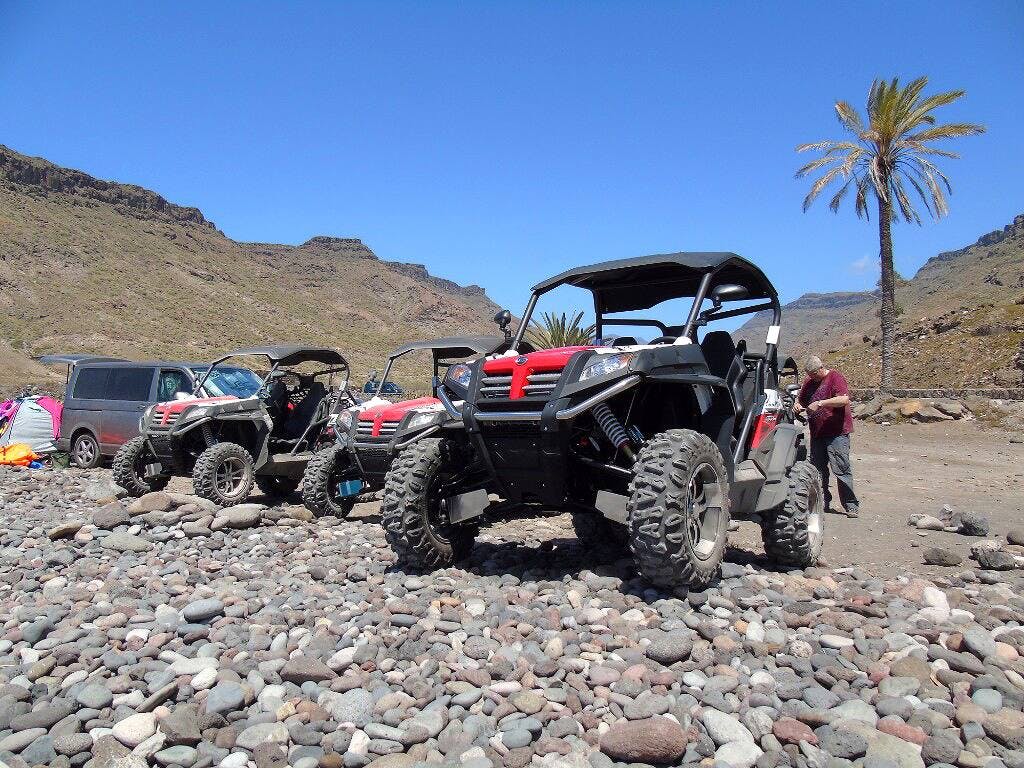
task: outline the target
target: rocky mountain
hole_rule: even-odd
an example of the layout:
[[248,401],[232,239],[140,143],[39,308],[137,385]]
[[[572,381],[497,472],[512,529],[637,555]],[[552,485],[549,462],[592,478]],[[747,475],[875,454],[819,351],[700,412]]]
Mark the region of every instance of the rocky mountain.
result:
[[[896,353],[898,384],[910,387],[1024,387],[1024,213],[1004,227],[981,236],[974,244],[931,257],[911,279],[901,282],[896,291],[898,317]],[[784,353],[799,357],[813,351],[843,369],[858,386],[876,386],[879,378],[880,357],[878,315],[880,300],[877,292],[808,293],[785,306],[781,347]],[[749,320],[737,334],[752,343],[762,344],[769,317],[762,314]]]
[[138,359],[158,357],[199,361],[237,346],[259,343],[304,342],[337,346],[348,355],[359,380],[382,363],[382,356],[402,342],[434,335],[495,331],[491,319],[498,308],[479,286],[464,286],[429,274],[423,265],[382,261],[357,238],[315,237],[298,246],[237,242],[227,237],[196,208],[172,204],[154,192],[132,185],[105,181],[0,147],[0,392],[28,382],[62,384],[62,372],[48,370],[30,359],[46,352],[93,352]]

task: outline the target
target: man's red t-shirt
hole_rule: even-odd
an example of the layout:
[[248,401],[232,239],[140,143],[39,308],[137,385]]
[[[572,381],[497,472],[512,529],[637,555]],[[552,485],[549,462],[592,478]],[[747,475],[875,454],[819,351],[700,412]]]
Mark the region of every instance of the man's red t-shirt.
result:
[[[829,438],[851,433],[853,429],[852,409],[849,404],[841,408],[821,407],[814,413],[807,412],[809,426],[812,438]],[[841,395],[849,395],[848,384],[842,374],[835,370],[830,370],[820,382],[809,377],[804,381],[799,394],[799,402],[806,407],[812,402],[829,399]]]

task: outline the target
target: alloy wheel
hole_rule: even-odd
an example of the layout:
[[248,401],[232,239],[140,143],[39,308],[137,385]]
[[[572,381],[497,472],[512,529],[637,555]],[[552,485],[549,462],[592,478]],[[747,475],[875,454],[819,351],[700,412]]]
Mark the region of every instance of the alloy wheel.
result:
[[76,441],[75,448],[75,458],[80,465],[86,466],[92,463],[96,457],[97,447],[95,442],[90,436],[82,436]]
[[217,468],[215,481],[218,492],[227,498],[237,495],[244,486],[247,469],[245,463],[241,458],[230,456],[223,459]]
[[696,467],[692,474],[687,487],[686,506],[686,532],[692,550],[697,557],[703,560],[708,559],[715,550],[721,515],[723,514],[721,485],[717,470],[709,463],[705,462]]

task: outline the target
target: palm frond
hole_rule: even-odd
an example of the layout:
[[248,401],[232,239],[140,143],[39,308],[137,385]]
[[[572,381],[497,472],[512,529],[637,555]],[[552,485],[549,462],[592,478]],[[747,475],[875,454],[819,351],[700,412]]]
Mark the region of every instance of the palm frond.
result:
[[949,211],[945,196],[951,193],[950,181],[929,158],[957,159],[956,153],[933,146],[929,143],[984,133],[985,126],[967,122],[937,124],[934,111],[955,102],[965,94],[961,89],[925,95],[929,79],[920,76],[903,85],[898,78],[877,78],[870,84],[863,118],[851,103],[839,100],[833,105],[842,127],[854,135],[855,141],[822,141],[799,145],[797,152],[817,151],[821,155],[796,170],[796,178],[809,177],[817,171],[823,172],[813,182],[803,202],[805,212],[832,183],[840,184],[830,198],[828,207],[836,213],[852,188],[855,207],[858,217],[870,218],[868,203],[871,195],[891,204],[905,221],[921,223],[921,218],[907,190],[913,190],[933,217],[941,217]]
[[936,140],[956,138],[984,133],[986,129],[984,126],[967,123],[954,123],[943,125],[935,126],[905,137],[903,141],[921,143]]
[[540,321],[532,321],[527,333],[527,338],[537,349],[546,349],[587,344],[591,342],[596,328],[594,324],[586,326],[581,325],[584,313],[578,310],[570,319],[565,312],[559,314],[544,312]]
[[835,110],[840,121],[843,126],[853,133],[859,135],[863,133],[865,129],[863,121],[856,109],[852,105],[845,101],[837,101],[835,105]]

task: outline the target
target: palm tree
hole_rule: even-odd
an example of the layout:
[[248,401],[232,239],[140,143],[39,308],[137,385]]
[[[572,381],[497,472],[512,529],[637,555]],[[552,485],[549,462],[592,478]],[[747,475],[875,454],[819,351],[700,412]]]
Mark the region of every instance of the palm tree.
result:
[[949,212],[945,195],[953,193],[949,180],[933,162],[932,158],[957,158],[958,154],[931,146],[931,142],[977,134],[985,131],[984,126],[968,123],[937,124],[932,111],[961,99],[965,92],[958,89],[925,97],[921,95],[929,80],[921,77],[901,88],[897,77],[888,82],[877,78],[871,85],[866,106],[867,124],[852,105],[844,101],[835,102],[835,110],[842,127],[854,136],[851,140],[818,142],[797,146],[796,152],[817,151],[824,154],[799,169],[795,176],[802,179],[821,169],[822,174],[813,184],[803,203],[805,213],[824,188],[835,182],[842,183],[829,202],[830,209],[837,213],[849,190],[855,190],[854,206],[858,217],[870,219],[869,197],[877,203],[880,246],[881,277],[882,389],[892,388],[894,381],[892,360],[896,316],[891,224],[899,215],[908,223],[922,224],[922,219],[907,189],[919,196],[928,214],[937,219]]
[[532,321],[527,334],[528,339],[537,349],[545,349],[586,344],[591,343],[596,326],[592,324],[582,328],[583,311],[578,311],[570,320],[564,312],[559,315],[546,312],[542,314],[542,322]]

